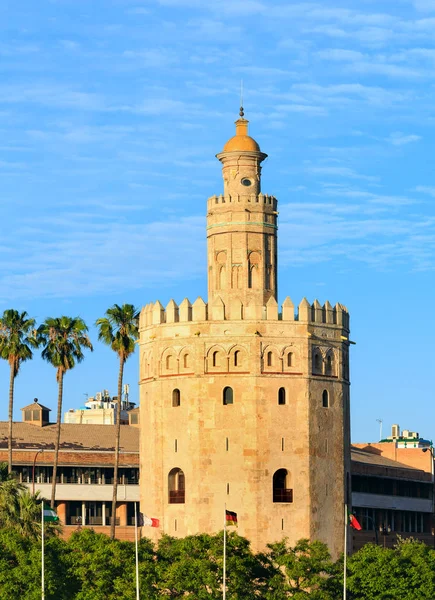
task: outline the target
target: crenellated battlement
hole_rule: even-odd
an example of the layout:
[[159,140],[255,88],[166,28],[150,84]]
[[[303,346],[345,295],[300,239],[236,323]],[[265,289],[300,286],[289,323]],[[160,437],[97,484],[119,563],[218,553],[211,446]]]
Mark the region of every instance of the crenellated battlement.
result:
[[261,193],[257,194],[216,195],[210,197],[207,202],[208,210],[212,210],[216,208],[229,205],[233,206],[238,204],[243,205],[259,205],[267,207],[274,211],[277,211],[277,200],[274,196]]
[[165,308],[159,301],[143,306],[140,316],[140,328],[143,329],[161,324],[213,321],[239,321],[258,320],[271,321],[293,321],[316,324],[333,325],[349,330],[349,314],[346,307],[338,303],[334,307],[327,300],[323,306],[316,299],[311,305],[305,297],[299,304],[296,311],[293,303],[289,297],[285,299],[279,312],[279,305],[272,296],[266,305],[260,306],[252,304],[243,305],[240,300],[233,301],[227,306],[219,296],[212,304],[206,304],[202,298],[198,297],[192,305],[186,297],[179,306],[171,299]]

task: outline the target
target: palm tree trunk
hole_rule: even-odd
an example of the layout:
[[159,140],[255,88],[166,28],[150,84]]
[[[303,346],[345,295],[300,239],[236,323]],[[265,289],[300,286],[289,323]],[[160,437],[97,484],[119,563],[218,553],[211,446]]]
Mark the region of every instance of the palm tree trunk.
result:
[[117,493],[118,481],[119,459],[120,433],[121,423],[121,408],[122,388],[124,364],[124,358],[121,354],[120,358],[120,362],[118,380],[118,398],[116,431],[115,446],[114,482],[113,485],[112,510],[112,518],[110,534],[111,539],[115,538],[116,516]]
[[62,410],[63,388],[63,381],[64,373],[61,369],[58,372],[58,396],[57,419],[57,426],[55,446],[55,451],[53,467],[52,491],[51,496],[51,501],[50,505],[53,510],[55,506],[56,485],[57,471],[59,451],[60,442],[61,422]]
[[14,366],[11,362],[10,367],[10,374],[9,397],[9,413],[8,417],[9,421],[8,430],[8,473],[12,473],[12,447],[13,425],[13,407],[14,389],[15,371]]

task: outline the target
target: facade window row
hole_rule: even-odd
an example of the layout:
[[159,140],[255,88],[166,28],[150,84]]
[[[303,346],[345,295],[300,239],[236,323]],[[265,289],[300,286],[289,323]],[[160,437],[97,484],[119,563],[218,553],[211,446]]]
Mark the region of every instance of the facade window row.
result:
[[[272,367],[276,366],[276,363],[282,359],[277,356],[275,352],[269,350],[266,354],[265,366]],[[292,352],[287,352],[287,354],[283,357],[284,365],[288,367],[294,366],[294,357]]]
[[[112,485],[114,476],[114,467],[74,467],[58,466],[57,473],[57,483],[61,484],[98,485]],[[36,465],[34,472],[32,465],[14,465],[14,471],[17,475],[20,483],[30,484],[34,482],[36,484],[47,484],[52,482],[53,466]],[[139,468],[119,468],[118,483],[124,485],[137,485],[139,482]]]
[[[276,471],[273,476],[272,483],[273,489],[272,498],[274,503],[293,503],[293,490],[290,486],[290,476],[287,470],[282,468]],[[168,500],[169,504],[185,504],[185,495],[186,485],[184,472],[179,468],[173,468],[168,475]],[[229,490],[229,484],[227,484],[227,490]]]
[[[229,405],[234,403],[234,393],[232,387],[226,386],[223,390],[222,397],[223,405]],[[172,392],[172,407],[179,407],[181,404],[181,393],[179,389],[175,388]],[[287,404],[287,400],[286,391],[284,387],[280,387],[278,391],[278,405],[283,405]],[[322,397],[322,407],[328,408],[330,404],[329,401],[329,394],[327,390],[323,390]]]

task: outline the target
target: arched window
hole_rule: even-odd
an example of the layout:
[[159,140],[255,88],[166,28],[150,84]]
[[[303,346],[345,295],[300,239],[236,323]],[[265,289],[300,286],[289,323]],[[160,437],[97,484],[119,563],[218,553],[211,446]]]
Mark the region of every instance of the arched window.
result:
[[288,487],[288,483],[289,475],[287,469],[279,469],[274,473],[273,478],[273,502],[284,502],[289,503],[293,502],[293,490]]
[[327,390],[325,389],[322,394],[322,406],[326,408],[329,407],[329,395]]
[[292,366],[293,362],[293,355],[290,351],[287,355],[287,366],[290,367]]
[[234,366],[240,366],[240,350],[239,352],[238,350],[234,352]]
[[230,387],[225,387],[223,391],[223,404],[226,405],[233,404],[233,389]]
[[214,351],[212,357],[212,363],[213,367],[215,367],[219,366],[219,351]]
[[184,474],[182,470],[178,468],[174,468],[169,472],[168,479],[169,503],[172,504],[181,504],[185,503],[185,478]]
[[166,369],[168,370],[172,368],[172,357],[171,355],[167,355],[166,360]]
[[331,354],[328,354],[326,358],[325,374],[330,376],[333,375],[333,358]]
[[180,390],[176,388],[176,389],[173,390],[172,395],[172,406],[175,407],[179,407],[181,402],[181,397]]
[[267,366],[270,367],[273,365],[273,354],[270,350],[267,354]]
[[319,352],[316,351],[314,355],[313,365],[315,371],[320,372],[321,370],[322,361]]
[[183,358],[183,366],[184,368],[188,368],[189,364],[189,355],[187,354],[185,354]]
[[285,388],[281,387],[283,388],[279,388],[278,395],[278,404],[281,405],[285,405],[286,403],[286,393]]

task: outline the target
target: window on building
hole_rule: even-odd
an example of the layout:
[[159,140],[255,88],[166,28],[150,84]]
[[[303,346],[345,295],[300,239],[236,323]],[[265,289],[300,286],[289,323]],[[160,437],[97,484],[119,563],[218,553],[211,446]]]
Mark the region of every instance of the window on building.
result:
[[183,364],[184,368],[188,368],[189,366],[189,355],[187,354],[185,354],[183,358]]
[[129,415],[130,419],[130,424],[135,425],[139,423],[139,417],[138,413],[132,413]]
[[172,504],[185,504],[185,477],[183,471],[179,468],[174,468],[169,472],[168,479],[169,503]]
[[288,484],[289,476],[287,469],[279,469],[274,473],[273,478],[273,502],[276,503],[281,502],[285,503],[289,503],[293,502],[293,490],[288,487],[289,483]]
[[329,407],[329,394],[327,390],[324,390],[322,394],[322,406],[326,408]]
[[219,366],[219,351],[214,351],[212,357],[212,363],[213,367],[215,367]]
[[273,354],[270,350],[267,354],[267,366],[270,367],[273,365]]
[[329,376],[333,375],[333,358],[331,354],[328,354],[326,358],[325,373],[325,374]]
[[279,388],[278,395],[278,404],[281,405],[285,405],[286,403],[286,393],[285,388]]
[[223,404],[226,405],[233,404],[233,389],[230,387],[225,387],[223,391]]
[[32,421],[32,411],[30,410],[25,410],[24,413],[24,420],[27,421]]
[[293,355],[290,351],[287,355],[287,366],[290,367],[293,365]]
[[180,390],[176,388],[176,389],[173,390],[172,395],[172,406],[175,407],[179,407],[181,402],[181,397]]
[[240,364],[240,350],[239,352],[238,350],[234,352],[234,366],[239,366]]
[[315,371],[320,372],[322,363],[320,354],[318,353],[320,352],[315,352],[314,357],[313,363],[314,369]]
[[172,356],[170,355],[169,354],[166,358],[166,369],[169,370],[172,368]]

